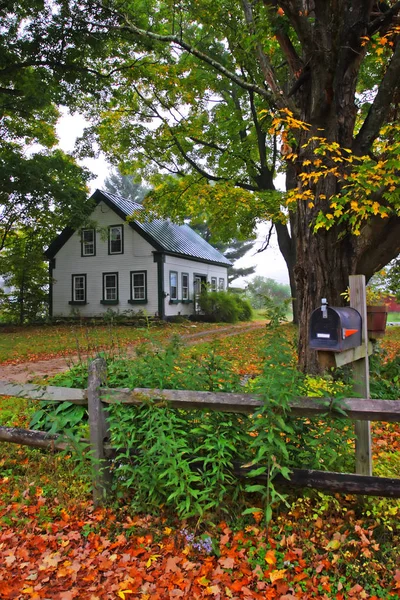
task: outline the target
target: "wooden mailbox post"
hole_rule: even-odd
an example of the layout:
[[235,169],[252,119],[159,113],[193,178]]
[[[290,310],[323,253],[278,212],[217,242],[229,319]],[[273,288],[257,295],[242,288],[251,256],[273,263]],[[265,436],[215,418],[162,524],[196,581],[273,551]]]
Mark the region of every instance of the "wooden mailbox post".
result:
[[[369,344],[367,326],[366,292],[365,275],[355,275],[349,277],[350,299],[350,306],[358,310],[362,318],[362,334],[361,351],[364,355],[353,362],[354,392],[361,398],[370,399],[369,366]],[[356,473],[363,475],[372,475],[371,429],[369,421],[355,421],[356,447]]]
[[[358,334],[354,347],[347,346],[339,339],[342,334],[341,328],[331,334],[327,333],[315,333],[312,326],[310,332],[310,345],[317,349],[320,363],[324,368],[339,367],[352,363],[353,367],[354,391],[356,395],[360,397],[360,402],[370,399],[369,372],[369,355],[373,350],[372,343],[368,340],[365,275],[354,275],[349,277],[350,307],[359,313],[358,322],[361,327],[361,335]],[[372,475],[372,463],[371,442],[370,421],[355,421],[356,447],[356,473],[362,475]],[[329,308],[324,303],[320,310],[324,310],[326,317],[329,310],[331,318],[333,313],[338,313],[340,318],[340,310],[344,313],[346,309],[338,309]],[[322,319],[317,311],[314,311],[317,325],[313,328],[318,332],[318,318],[323,330]],[[315,339],[312,334],[322,339]]]

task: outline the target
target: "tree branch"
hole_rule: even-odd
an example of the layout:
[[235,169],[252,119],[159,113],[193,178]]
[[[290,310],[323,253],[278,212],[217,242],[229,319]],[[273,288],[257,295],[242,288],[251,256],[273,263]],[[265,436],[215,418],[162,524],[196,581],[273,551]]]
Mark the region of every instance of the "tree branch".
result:
[[[272,91],[275,98],[277,106],[280,108],[288,106],[288,100],[283,91],[279,85],[273,68],[259,41],[255,41],[255,49],[258,59],[260,67],[266,82]],[[251,4],[248,0],[242,0],[242,3],[245,19],[251,34],[255,36],[257,32]]]
[[372,144],[379,134],[380,129],[387,118],[387,112],[396,91],[400,89],[400,43],[398,43],[390,63],[382,80],[381,84],[360,130],[354,141],[353,148],[354,152],[359,155],[367,154]]
[[369,36],[370,36],[377,32],[382,27],[389,25],[392,21],[393,17],[399,13],[400,9],[400,1],[398,1],[390,8],[385,12],[380,15],[369,24],[367,31]]
[[224,148],[212,142],[205,141],[193,136],[189,136],[189,139],[193,141],[193,142],[202,146],[208,147],[212,149],[216,150],[222,153],[222,154],[226,152],[228,148]]
[[244,80],[236,74],[225,67],[222,64],[183,40],[182,38],[175,35],[166,35],[158,34],[148,30],[141,29],[133,24],[127,17],[116,11],[111,11],[100,2],[101,7],[122,19],[124,23],[120,28],[141,38],[148,39],[168,44],[174,44],[197,58],[201,61],[209,65],[243,89],[251,90],[268,100],[271,104],[275,105],[276,99],[264,88],[255,84],[250,83]]

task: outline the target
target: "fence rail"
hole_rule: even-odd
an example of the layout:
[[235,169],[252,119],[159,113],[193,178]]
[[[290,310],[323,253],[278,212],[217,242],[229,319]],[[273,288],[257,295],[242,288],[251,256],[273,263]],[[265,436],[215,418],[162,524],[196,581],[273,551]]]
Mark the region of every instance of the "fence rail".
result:
[[[108,492],[111,480],[110,459],[113,453],[106,418],[106,406],[117,402],[129,405],[138,405],[151,401],[164,402],[173,408],[186,409],[203,409],[248,414],[256,412],[263,404],[261,396],[246,394],[136,388],[132,390],[124,388],[112,389],[101,387],[105,377],[105,361],[99,357],[89,365],[88,389],[75,389],[29,384],[22,385],[0,380],[0,396],[13,396],[57,403],[66,401],[79,405],[88,405],[90,440],[84,440],[91,452],[95,474],[93,485],[93,496],[96,503],[103,502]],[[292,469],[289,480],[279,476],[273,479],[275,485],[302,488],[308,487],[334,493],[340,492],[400,498],[400,479],[375,477],[367,475],[336,473],[305,469]],[[334,417],[347,417],[355,421],[371,421],[400,422],[400,401],[357,398],[346,398],[339,401],[332,398],[318,398],[300,397],[290,401],[290,411],[293,416],[314,417],[328,413]],[[0,441],[50,449],[54,451],[64,450],[67,446],[65,439],[59,436],[37,431],[0,427]],[[247,478],[251,469],[235,463],[233,470],[236,476]],[[266,476],[258,476],[251,481],[266,483]]]
[[[172,408],[187,409],[204,409],[236,413],[251,414],[263,405],[260,395],[248,394],[179,390],[164,390],[144,388],[102,388],[98,391],[103,404],[121,403],[125,404],[138,405],[150,400],[155,400],[168,403]],[[329,397],[298,397],[289,402],[290,411],[295,416],[304,416],[311,417],[329,413],[333,416],[340,417],[345,416],[352,420],[380,421],[389,422],[400,422],[400,402],[396,400],[356,398],[344,398],[339,400]],[[0,395],[20,397],[52,402],[70,402],[77,405],[88,405],[88,389],[77,389],[29,384],[22,385],[0,380]]]

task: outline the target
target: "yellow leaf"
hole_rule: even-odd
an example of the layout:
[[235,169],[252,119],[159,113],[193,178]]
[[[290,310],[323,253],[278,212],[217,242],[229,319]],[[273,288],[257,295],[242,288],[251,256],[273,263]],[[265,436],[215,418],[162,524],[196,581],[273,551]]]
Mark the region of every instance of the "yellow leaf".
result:
[[161,557],[161,554],[154,554],[152,555],[151,555],[146,563],[146,568],[148,568],[153,564],[151,563],[156,562],[159,557]]
[[233,598],[233,594],[231,590],[227,587],[225,587],[225,593],[228,598]]
[[206,587],[207,587],[210,582],[205,576],[201,576],[203,577],[197,579],[198,583],[203,586]]
[[169,535],[171,534],[172,530],[170,527],[165,527],[164,530],[164,534]]
[[131,594],[134,592],[131,590],[122,590],[124,591],[119,591],[117,595],[123,600],[125,600],[125,595],[127,594]]
[[341,544],[340,540],[336,539],[332,539],[327,545],[327,549],[329,550],[333,550],[334,551],[339,549],[341,545]]
[[286,571],[286,569],[282,569],[280,570],[276,570],[272,571],[269,575],[270,577],[271,583],[273,583],[278,580],[283,578]]

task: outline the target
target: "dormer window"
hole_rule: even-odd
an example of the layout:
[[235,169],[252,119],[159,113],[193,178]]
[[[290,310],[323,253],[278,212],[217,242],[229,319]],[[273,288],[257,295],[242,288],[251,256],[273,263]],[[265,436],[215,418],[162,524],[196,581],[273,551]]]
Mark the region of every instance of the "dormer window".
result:
[[114,226],[110,226],[108,232],[108,251],[110,255],[119,254],[123,253],[123,225],[116,225]]
[[95,244],[95,228],[89,229],[83,229],[81,232],[81,254],[83,257],[90,256],[95,256],[96,247]]

